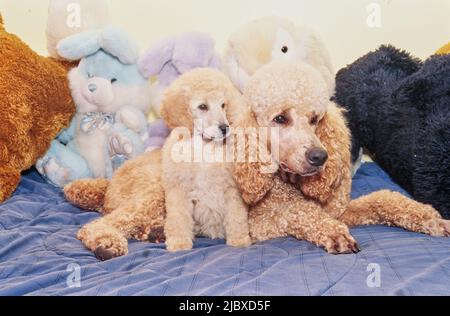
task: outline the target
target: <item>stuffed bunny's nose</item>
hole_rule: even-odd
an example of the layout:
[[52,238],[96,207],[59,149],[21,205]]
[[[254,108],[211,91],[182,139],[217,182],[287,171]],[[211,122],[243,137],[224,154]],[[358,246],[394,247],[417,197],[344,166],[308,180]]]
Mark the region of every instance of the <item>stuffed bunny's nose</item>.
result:
[[93,93],[94,92],[97,90],[97,85],[95,84],[89,84],[88,86],[88,90]]

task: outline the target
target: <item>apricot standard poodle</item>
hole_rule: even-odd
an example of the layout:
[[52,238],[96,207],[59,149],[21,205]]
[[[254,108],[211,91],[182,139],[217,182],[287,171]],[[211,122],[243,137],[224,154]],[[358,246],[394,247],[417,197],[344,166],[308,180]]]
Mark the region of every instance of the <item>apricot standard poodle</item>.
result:
[[[399,227],[415,232],[448,237],[450,233],[450,222],[443,220],[437,211],[430,206],[422,204],[390,191],[382,191],[351,201],[351,180],[350,135],[341,109],[328,100],[325,83],[315,69],[307,65],[287,63],[273,63],[262,68],[252,77],[244,93],[245,102],[232,118],[234,126],[275,128],[279,130],[278,137],[270,139],[268,149],[278,148],[275,155],[271,150],[273,158],[280,170],[269,174],[264,165],[266,160],[236,163],[234,173],[236,181],[244,200],[249,207],[249,227],[253,241],[261,241],[273,238],[290,236],[309,241],[324,248],[330,253],[336,254],[356,252],[360,250],[349,230],[349,226],[380,224]],[[82,180],[69,185],[65,190],[68,200],[89,210],[98,210],[107,215],[83,228],[79,235],[84,244],[103,260],[127,254],[127,239],[164,241],[165,203],[161,178],[161,153],[152,152],[127,163],[118,171],[110,182],[103,180]],[[246,146],[248,156],[254,156],[255,146]]]

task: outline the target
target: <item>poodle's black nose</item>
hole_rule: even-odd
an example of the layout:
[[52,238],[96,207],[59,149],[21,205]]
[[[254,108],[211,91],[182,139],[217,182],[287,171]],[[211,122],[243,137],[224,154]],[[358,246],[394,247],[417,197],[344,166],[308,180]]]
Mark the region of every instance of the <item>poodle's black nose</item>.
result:
[[314,148],[307,151],[306,156],[307,159],[309,164],[315,167],[319,167],[323,166],[328,159],[328,153],[324,150],[320,148]]
[[228,134],[230,126],[229,128],[229,125],[225,124],[222,125],[220,125],[219,128],[224,136],[226,136]]

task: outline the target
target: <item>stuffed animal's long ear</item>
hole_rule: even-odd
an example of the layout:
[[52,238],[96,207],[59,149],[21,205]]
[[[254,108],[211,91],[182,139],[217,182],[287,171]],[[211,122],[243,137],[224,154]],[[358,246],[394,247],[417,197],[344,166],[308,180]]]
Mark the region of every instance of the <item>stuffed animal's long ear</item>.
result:
[[159,41],[147,50],[139,60],[138,65],[140,71],[144,77],[149,78],[158,75],[161,71],[166,63],[172,59],[174,47],[175,38],[168,38]]
[[62,57],[69,60],[78,60],[93,54],[102,49],[108,53],[118,58],[123,64],[132,64],[136,62],[138,57],[138,46],[125,32],[113,26],[109,26],[101,30],[93,31],[89,31],[73,35],[59,42],[57,46],[58,54]]
[[211,36],[205,33],[197,32],[190,32],[192,33],[187,33],[177,38],[173,52],[173,63],[180,74],[196,68],[204,68],[209,66],[209,63],[215,52],[215,41]]
[[101,31],[88,31],[73,35],[63,40],[58,43],[57,48],[58,55],[66,59],[71,60],[79,60],[96,52],[101,48],[100,41]]
[[[256,204],[261,201],[274,186],[274,174],[278,171],[273,169],[273,164],[271,167],[271,156],[267,149],[267,144],[259,142],[259,132],[258,125],[253,113],[244,105],[241,108],[241,119],[234,118],[237,122],[233,127],[236,131],[236,149],[237,149],[235,157],[237,161],[235,164],[233,173],[235,181],[246,204],[251,206]],[[244,145],[240,145],[240,139],[245,141]]]
[[100,42],[100,46],[103,50],[112,55],[116,57],[124,64],[133,64],[137,62],[139,55],[139,48],[136,42],[125,32],[120,29],[113,26],[108,26],[103,29],[101,33]]
[[328,152],[329,158],[323,171],[316,176],[300,179],[300,188],[306,197],[316,200],[322,204],[326,204],[335,193],[344,181],[350,181],[351,177],[351,153],[350,155],[351,140],[350,133],[343,114],[343,110],[339,108],[332,102],[326,115],[320,123],[317,130],[317,134],[321,142]]

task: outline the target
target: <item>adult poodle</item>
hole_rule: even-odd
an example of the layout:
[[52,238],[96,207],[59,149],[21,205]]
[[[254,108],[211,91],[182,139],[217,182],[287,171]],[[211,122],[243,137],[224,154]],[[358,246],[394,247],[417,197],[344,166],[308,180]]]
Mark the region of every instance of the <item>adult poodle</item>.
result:
[[[267,149],[271,149],[272,159],[287,177],[284,182],[280,172],[267,172],[266,159],[254,161],[249,159],[235,164],[234,174],[243,198],[249,207],[250,234],[254,241],[290,236],[309,241],[334,254],[358,252],[359,248],[348,227],[359,225],[385,224],[435,236],[450,236],[450,222],[442,220],[441,216],[431,207],[411,200],[400,194],[388,191],[381,191],[354,201],[350,201],[351,181],[350,134],[341,110],[327,98],[327,86],[316,70],[307,64],[275,63],[262,67],[249,82],[244,95],[248,105],[240,102],[241,110],[235,112],[232,120],[235,126],[273,128],[279,131],[278,136],[269,139]],[[73,183],[64,190],[68,199],[75,204],[91,210],[99,209],[109,214],[84,229],[83,238],[100,259],[109,259],[127,253],[127,238],[152,241],[164,239],[164,192],[161,182],[161,158],[159,153],[154,152],[125,164],[117,173],[112,181],[86,180]],[[264,149],[259,146],[251,146],[246,142],[246,157],[264,156]],[[253,152],[263,150],[263,156]]]
[[[342,111],[325,97],[326,87],[314,69],[307,65],[284,63],[273,63],[258,71],[248,85],[244,93],[259,126],[276,126],[280,129],[279,156],[278,162],[282,173],[271,177],[264,176],[258,171],[260,166],[253,164],[238,164],[236,170],[236,178],[240,185],[246,202],[252,206],[250,213],[250,231],[254,239],[263,240],[291,235],[300,239],[305,239],[325,248],[329,253],[344,253],[357,250],[357,246],[348,234],[348,226],[369,225],[378,224],[401,227],[407,230],[439,236],[448,236],[450,232],[450,222],[442,219],[438,212],[431,207],[411,200],[398,193],[387,191],[380,191],[354,201],[350,200],[351,180],[350,135]],[[287,179],[292,185],[286,184]]]

